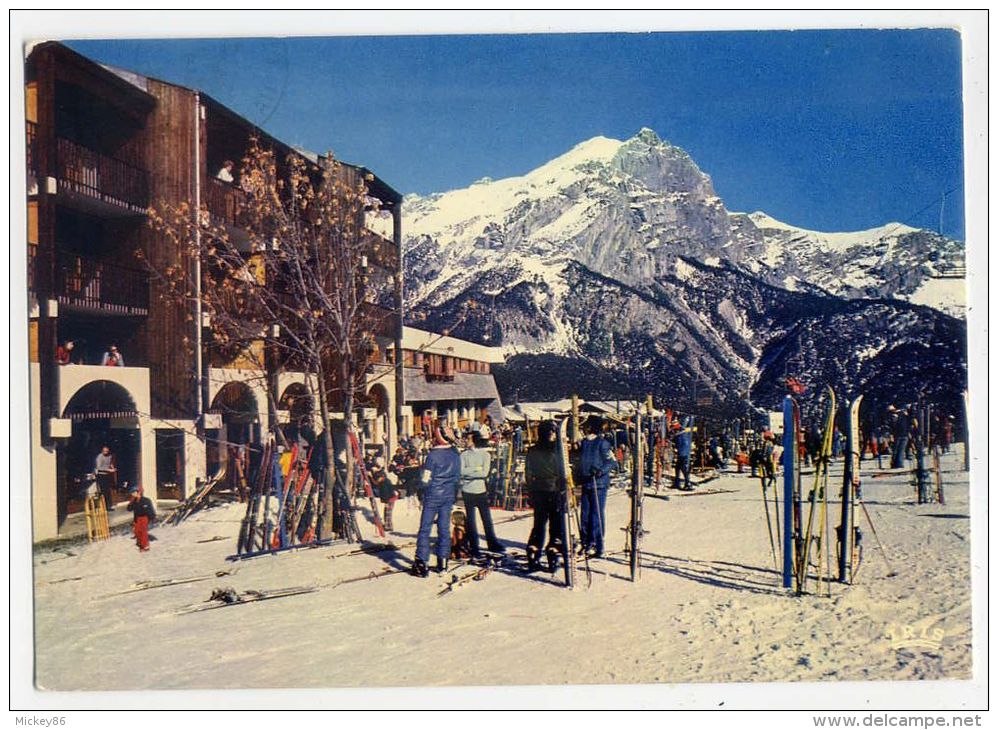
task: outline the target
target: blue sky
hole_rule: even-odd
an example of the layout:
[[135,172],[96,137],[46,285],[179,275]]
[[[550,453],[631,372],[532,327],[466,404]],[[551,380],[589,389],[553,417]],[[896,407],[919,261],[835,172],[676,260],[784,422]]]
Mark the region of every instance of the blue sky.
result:
[[932,229],[939,227],[940,199],[948,191],[942,232],[964,238],[960,36],[952,30],[687,32],[683,33],[309,38],[272,40],[70,41],[69,45],[90,58],[205,91],[282,140],[368,166],[401,192],[428,193],[463,187],[483,176],[498,178],[524,173],[597,134],[626,140],[645,125],[688,151],[712,180],[729,210],[762,210],[789,223],[818,230],[857,230],[895,220]]

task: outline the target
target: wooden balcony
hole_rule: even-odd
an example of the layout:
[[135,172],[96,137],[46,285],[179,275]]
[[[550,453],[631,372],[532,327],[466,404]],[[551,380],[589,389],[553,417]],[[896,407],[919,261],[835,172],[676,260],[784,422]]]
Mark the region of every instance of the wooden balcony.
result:
[[[101,214],[118,215],[144,214],[149,206],[148,177],[146,172],[124,161],[97,152],[65,138],[56,138],[55,175],[58,186],[56,192],[81,205],[84,209]],[[29,122],[29,145],[36,146],[33,135],[37,133]],[[35,164],[38,150],[32,149],[30,153],[31,165]]]
[[231,228],[242,228],[244,224],[244,215],[243,211],[246,203],[246,193],[232,184],[215,178],[210,178],[204,190],[205,198],[204,202],[213,221]]
[[148,315],[149,301],[149,284],[148,275],[142,271],[84,257],[62,254],[56,265],[55,280],[55,295],[60,305],[84,311],[109,315],[143,316]]

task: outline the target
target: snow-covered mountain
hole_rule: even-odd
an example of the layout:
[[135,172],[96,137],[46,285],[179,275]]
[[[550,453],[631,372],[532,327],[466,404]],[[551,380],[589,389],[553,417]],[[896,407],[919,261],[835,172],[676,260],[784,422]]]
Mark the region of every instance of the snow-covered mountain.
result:
[[[931,371],[933,358],[962,370],[961,322],[932,309],[909,305],[927,299],[932,276],[962,266],[962,244],[894,223],[861,233],[823,234],[793,227],[761,214],[729,213],[708,177],[684,151],[645,129],[627,141],[593,138],[524,176],[495,181],[484,179],[467,188],[424,197],[408,196],[404,205],[406,299],[411,319],[467,338],[503,347],[511,360],[498,377],[505,398],[556,398],[577,389],[592,397],[623,397],[648,390],[676,397],[697,387],[722,399],[743,400],[749,390],[768,401],[779,396],[773,380],[791,370],[816,372],[838,362],[826,375],[847,387],[864,388],[911,337],[945,341],[948,354],[922,358]],[[850,330],[849,353],[837,353],[843,331]],[[912,386],[903,373],[883,387]],[[951,390],[940,378],[932,389]],[[927,302],[942,310],[945,301]]]
[[748,240],[751,251],[745,262],[746,268],[769,281],[790,289],[815,286],[835,295],[851,298],[896,298],[936,308],[954,316],[965,317],[965,284],[962,274],[965,269],[964,244],[929,231],[894,222],[872,229],[854,232],[828,233],[808,230],[783,223],[762,212],[747,214],[730,214],[739,239]]

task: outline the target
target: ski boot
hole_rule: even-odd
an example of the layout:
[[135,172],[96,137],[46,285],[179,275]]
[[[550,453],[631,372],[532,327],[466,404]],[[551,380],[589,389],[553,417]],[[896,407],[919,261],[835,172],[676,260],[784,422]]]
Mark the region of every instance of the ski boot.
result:
[[540,552],[538,549],[530,547],[527,552],[527,561],[526,572],[531,573],[541,571],[542,567],[540,561]]
[[549,548],[546,552],[549,573],[554,574],[558,568],[560,555],[561,551],[554,548]]
[[445,558],[440,558],[438,555],[436,562],[435,571],[440,574],[447,572],[448,566],[448,560]]
[[416,558],[413,563],[410,573],[416,577],[425,578],[429,576],[429,571],[425,562],[418,558]]

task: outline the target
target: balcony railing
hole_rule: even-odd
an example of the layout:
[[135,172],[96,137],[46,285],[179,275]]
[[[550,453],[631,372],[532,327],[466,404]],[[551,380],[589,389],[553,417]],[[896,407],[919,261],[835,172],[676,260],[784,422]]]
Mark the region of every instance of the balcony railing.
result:
[[29,244],[27,248],[28,255],[27,260],[27,282],[29,291],[34,292],[35,290],[36,263],[37,255],[37,245]]
[[65,257],[57,264],[55,290],[57,299],[61,304],[112,313],[130,315],[147,315],[149,304],[149,278],[144,272],[109,263],[78,256]]
[[26,154],[27,168],[29,172],[34,173],[35,169],[37,134],[37,124],[30,121],[26,123]]
[[148,177],[146,172],[128,163],[95,151],[64,138],[56,138],[56,175],[61,185],[73,191],[115,206],[123,207],[137,213],[144,212],[148,205]]
[[364,238],[365,252],[370,258],[372,264],[394,271],[398,265],[398,249],[392,240],[377,232],[365,227],[362,234]]
[[212,177],[205,189],[205,203],[211,217],[216,221],[231,227],[242,228],[245,218],[243,210],[246,202],[245,192],[230,184]]

